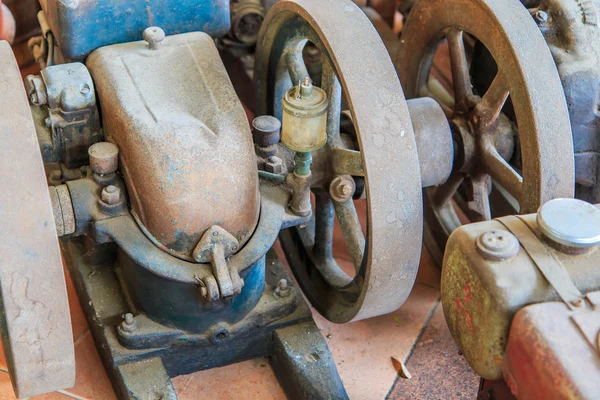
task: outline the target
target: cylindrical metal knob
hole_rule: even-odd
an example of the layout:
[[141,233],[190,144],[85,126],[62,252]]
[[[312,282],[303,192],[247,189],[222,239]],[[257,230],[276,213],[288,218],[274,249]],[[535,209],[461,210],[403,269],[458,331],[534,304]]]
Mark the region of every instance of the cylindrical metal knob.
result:
[[600,209],[592,204],[576,199],[555,199],[544,204],[539,210],[537,216],[537,222],[540,230],[546,238],[553,242],[571,249],[585,250],[600,244]]
[[254,119],[252,123],[252,129],[254,142],[259,146],[264,147],[272,146],[278,143],[280,139],[281,123],[277,118],[265,114],[264,116],[260,116]]
[[159,27],[153,26],[145,29],[143,33],[143,38],[148,44],[148,45],[151,50],[156,50],[164,39],[165,38],[165,34],[164,30]]
[[100,142],[92,145],[88,150],[90,161],[90,165],[93,172],[102,175],[116,172],[118,168],[118,158],[119,152],[118,148],[115,144],[107,142]]

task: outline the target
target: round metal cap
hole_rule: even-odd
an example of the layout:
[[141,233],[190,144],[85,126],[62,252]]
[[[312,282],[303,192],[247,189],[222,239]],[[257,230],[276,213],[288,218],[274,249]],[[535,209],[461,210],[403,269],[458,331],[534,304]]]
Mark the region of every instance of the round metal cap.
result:
[[576,248],[588,248],[600,244],[600,209],[595,206],[583,201],[575,199],[555,199],[546,203],[539,209],[537,217],[538,226],[543,234],[549,239],[564,246]]

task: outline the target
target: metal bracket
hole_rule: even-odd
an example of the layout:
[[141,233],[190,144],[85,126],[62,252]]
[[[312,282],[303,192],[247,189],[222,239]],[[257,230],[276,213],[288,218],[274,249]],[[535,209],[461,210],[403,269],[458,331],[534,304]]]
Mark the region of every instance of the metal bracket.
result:
[[221,297],[229,297],[241,293],[244,282],[236,268],[229,268],[226,259],[239,249],[239,244],[238,240],[224,229],[215,225],[205,232],[193,252],[194,259],[198,262],[210,262],[213,267],[213,273],[217,281],[221,293]]

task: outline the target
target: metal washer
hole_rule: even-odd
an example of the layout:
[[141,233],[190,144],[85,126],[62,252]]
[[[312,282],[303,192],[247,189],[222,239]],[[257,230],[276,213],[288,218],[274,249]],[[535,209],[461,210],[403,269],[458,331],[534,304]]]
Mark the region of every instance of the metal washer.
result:
[[538,225],[542,233],[549,239],[562,245],[574,248],[589,248],[600,244],[600,208],[581,200],[573,199],[555,199],[544,204],[538,211],[537,220]]

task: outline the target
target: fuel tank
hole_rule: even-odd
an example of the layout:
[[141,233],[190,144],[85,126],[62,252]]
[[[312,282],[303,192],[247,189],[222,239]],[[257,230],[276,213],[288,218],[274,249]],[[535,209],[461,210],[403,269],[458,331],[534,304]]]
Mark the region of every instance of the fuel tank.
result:
[[107,46],[94,51],[87,59],[87,65],[94,80],[100,101],[105,137],[119,147],[121,171],[126,182],[134,216],[143,231],[157,246],[177,257],[192,261],[192,252],[204,232],[213,225],[218,225],[237,238],[241,248],[253,233],[259,216],[258,172],[250,129],[243,107],[235,92],[211,37],[205,33],[195,32],[170,36],[152,46],[143,41]]

